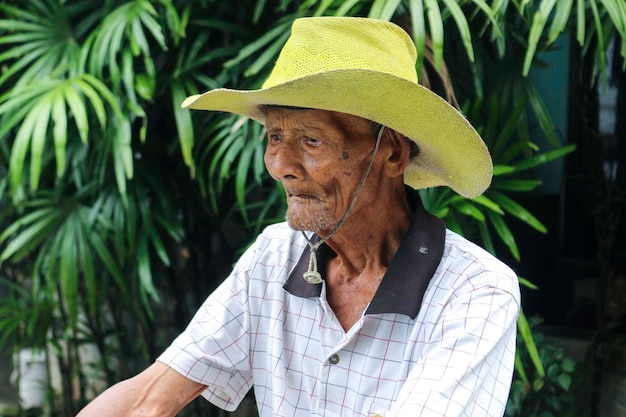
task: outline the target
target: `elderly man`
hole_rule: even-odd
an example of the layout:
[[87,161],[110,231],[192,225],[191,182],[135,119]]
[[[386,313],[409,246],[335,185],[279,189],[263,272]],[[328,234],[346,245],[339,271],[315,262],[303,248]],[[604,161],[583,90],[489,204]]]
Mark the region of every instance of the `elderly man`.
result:
[[288,203],[287,222],[268,227],[240,259],[229,277],[204,303],[188,327],[148,370],[109,389],[85,408],[80,416],[173,416],[198,395],[227,410],[233,410],[253,386],[260,416],[503,416],[513,372],[519,291],[515,273],[487,252],[445,228],[443,222],[426,212],[415,189],[445,184],[466,197],[480,195],[491,182],[491,160],[482,140],[459,112],[416,82],[414,46],[409,36],[394,24],[371,19],[322,17],[298,19],[274,69],[261,90],[247,91],[220,89],[186,99],[184,107],[241,114],[264,123],[268,136],[265,164],[271,176],[284,186]]

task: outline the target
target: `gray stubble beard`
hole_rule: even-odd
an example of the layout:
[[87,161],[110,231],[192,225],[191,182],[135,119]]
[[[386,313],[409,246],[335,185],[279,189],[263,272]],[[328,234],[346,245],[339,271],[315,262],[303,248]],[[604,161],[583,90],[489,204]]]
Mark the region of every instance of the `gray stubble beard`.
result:
[[312,217],[308,216],[305,218],[301,218],[297,221],[293,219],[287,208],[286,218],[289,225],[293,230],[314,232],[318,234],[323,232],[327,232],[333,229],[336,225],[337,221],[331,213],[326,209],[318,210]]

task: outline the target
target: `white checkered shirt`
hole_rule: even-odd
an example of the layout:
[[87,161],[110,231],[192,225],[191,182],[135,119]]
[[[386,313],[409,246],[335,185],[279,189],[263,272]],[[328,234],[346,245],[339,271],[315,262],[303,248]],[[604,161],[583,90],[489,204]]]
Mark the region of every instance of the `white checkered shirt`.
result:
[[[454,233],[432,222],[424,233],[424,219],[429,218],[419,203],[411,227],[370,305],[361,318],[349,331],[345,332],[327,302],[325,284],[312,285],[305,282],[300,272],[308,266],[308,247],[303,237],[283,223],[268,227],[240,259],[230,276],[205,302],[187,328],[158,359],[188,378],[208,386],[202,396],[225,410],[234,410],[253,385],[260,417],[332,416],[481,417],[503,415],[511,382],[514,363],[516,328],[520,294],[516,276],[509,268],[482,249]],[[324,260],[322,255],[320,271],[324,271]]]

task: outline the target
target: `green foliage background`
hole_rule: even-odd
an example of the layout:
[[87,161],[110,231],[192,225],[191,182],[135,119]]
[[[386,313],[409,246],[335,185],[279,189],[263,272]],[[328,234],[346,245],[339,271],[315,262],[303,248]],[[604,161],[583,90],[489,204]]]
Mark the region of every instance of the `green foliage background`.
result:
[[[450,227],[479,242],[494,253],[501,246],[518,260],[521,254],[507,223],[513,217],[544,234],[544,225],[514,199],[521,193],[533,191],[541,182],[532,174],[535,167],[572,152],[572,146],[562,146],[541,96],[526,75],[538,59],[536,54],[551,48],[560,34],[573,33],[583,55],[592,58],[600,81],[606,72],[604,54],[611,36],[626,37],[626,4],[621,0],[483,0],[267,1],[157,0],[0,1],[0,273],[11,285],[11,297],[0,301],[0,325],[4,330],[0,342],[10,340],[20,346],[65,342],[69,348],[58,347],[66,378],[60,410],[72,416],[88,395],[90,388],[80,364],[79,345],[93,342],[102,354],[101,374],[110,383],[128,376],[152,360],[183,326],[208,292],[222,280],[240,251],[263,226],[284,216],[282,193],[267,176],[263,165],[263,127],[235,116],[182,110],[179,105],[186,96],[218,87],[257,89],[268,74],[295,17],[319,15],[351,15],[393,19],[413,35],[420,58],[417,66],[423,82],[461,108],[485,138],[495,161],[494,183],[485,195],[469,201],[442,187],[421,192],[429,210],[444,218]],[[541,379],[545,375],[526,320],[519,323],[524,346]],[[528,128],[538,122],[550,146],[540,150]],[[517,374],[526,390],[533,389],[520,362]],[[493,64],[502,69],[495,75],[486,73]],[[81,382],[78,395],[71,389],[72,381]]]

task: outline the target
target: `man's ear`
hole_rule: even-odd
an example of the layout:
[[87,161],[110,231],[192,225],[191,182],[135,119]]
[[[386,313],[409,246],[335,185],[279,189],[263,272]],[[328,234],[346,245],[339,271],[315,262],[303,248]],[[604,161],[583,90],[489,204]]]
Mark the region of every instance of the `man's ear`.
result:
[[387,128],[386,127],[383,133],[382,142],[385,168],[385,172],[391,177],[402,176],[408,165],[410,154],[410,146],[409,139],[397,131]]

